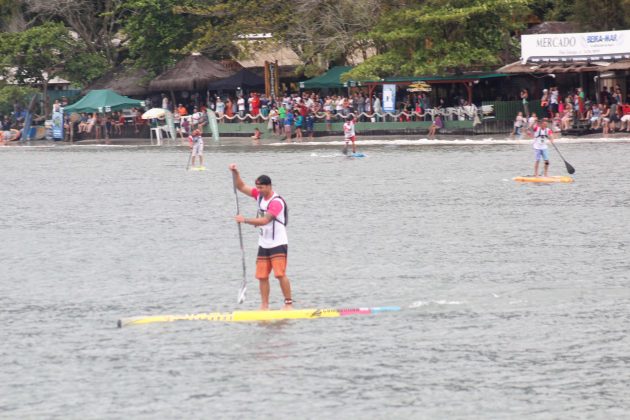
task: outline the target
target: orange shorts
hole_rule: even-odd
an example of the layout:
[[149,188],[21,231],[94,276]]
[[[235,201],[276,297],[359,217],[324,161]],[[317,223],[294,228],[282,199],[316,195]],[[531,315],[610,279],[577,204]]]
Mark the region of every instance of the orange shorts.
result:
[[286,272],[288,245],[282,245],[272,248],[265,248],[259,247],[256,265],[256,273],[255,277],[258,279],[267,279],[272,269],[276,278],[285,276],[285,270]]

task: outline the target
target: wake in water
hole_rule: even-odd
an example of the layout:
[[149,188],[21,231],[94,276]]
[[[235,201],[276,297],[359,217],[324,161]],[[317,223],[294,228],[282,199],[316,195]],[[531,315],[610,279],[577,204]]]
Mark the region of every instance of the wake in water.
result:
[[436,306],[457,305],[463,305],[467,303],[464,301],[453,301],[441,300],[425,301],[419,300],[421,301],[416,301],[411,303],[408,307],[410,309],[429,306]]
[[[532,139],[515,139],[486,137],[471,139],[472,138],[454,139],[434,139],[422,138],[413,140],[407,139],[391,139],[357,140],[356,144],[362,146],[416,146],[439,145],[531,145]],[[599,143],[625,143],[630,142],[630,136],[626,137],[606,138],[559,138],[554,141],[560,144]],[[269,146],[284,147],[317,146],[336,146],[343,147],[344,141],[332,140],[334,141],[313,141],[297,143],[274,142],[268,144]]]

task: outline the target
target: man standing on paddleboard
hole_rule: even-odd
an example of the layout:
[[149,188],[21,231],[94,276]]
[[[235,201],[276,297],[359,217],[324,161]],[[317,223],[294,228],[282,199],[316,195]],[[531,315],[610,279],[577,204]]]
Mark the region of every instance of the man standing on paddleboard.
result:
[[535,151],[535,157],[534,176],[538,177],[539,161],[544,159],[544,177],[548,177],[549,159],[547,140],[553,142],[553,131],[547,127],[547,120],[545,117],[540,124],[533,127],[533,134],[534,140],[533,147]]
[[247,186],[241,178],[235,163],[229,165],[229,169],[233,172],[236,188],[245,195],[252,197],[256,200],[258,208],[257,217],[253,218],[247,218],[239,214],[235,216],[236,222],[260,227],[259,246],[256,264],[256,277],[259,281],[261,297],[261,310],[268,310],[270,290],[269,275],[272,269],[279,282],[284,298],[284,309],[292,309],[291,285],[286,273],[288,246],[288,240],[286,226],[288,219],[288,212],[285,200],[273,191],[271,180],[267,175],[260,175],[255,182],[255,187]]

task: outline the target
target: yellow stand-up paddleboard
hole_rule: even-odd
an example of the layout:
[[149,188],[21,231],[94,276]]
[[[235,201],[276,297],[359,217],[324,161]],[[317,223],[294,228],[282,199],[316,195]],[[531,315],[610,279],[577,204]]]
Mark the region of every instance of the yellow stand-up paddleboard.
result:
[[196,167],[192,167],[188,170],[193,171],[205,171],[206,169],[206,167],[204,166],[194,166]]
[[385,312],[399,311],[401,308],[397,306],[385,306],[383,307],[361,308],[335,309],[333,308],[319,309],[277,310],[262,311],[258,310],[250,311],[218,312],[193,314],[141,316],[129,318],[122,318],[117,322],[119,329],[126,326],[156,323],[165,323],[179,321],[200,321],[223,322],[243,322],[272,321],[294,319],[307,319],[334,318],[355,315],[370,315]]
[[528,176],[520,176],[513,178],[514,181],[521,182],[544,183],[572,183],[574,180],[571,176],[549,176],[545,177],[541,176],[540,177]]

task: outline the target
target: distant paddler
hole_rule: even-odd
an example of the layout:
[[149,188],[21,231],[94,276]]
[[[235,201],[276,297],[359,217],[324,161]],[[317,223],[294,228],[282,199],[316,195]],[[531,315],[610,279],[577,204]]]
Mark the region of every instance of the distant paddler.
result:
[[256,266],[256,277],[259,281],[259,285],[261,296],[261,310],[268,310],[270,291],[269,275],[272,269],[279,282],[284,298],[284,309],[291,309],[293,304],[290,281],[286,275],[288,240],[286,228],[288,220],[288,211],[285,200],[273,191],[271,179],[266,175],[260,175],[255,182],[255,187],[247,186],[241,178],[235,163],[229,165],[229,169],[233,172],[235,187],[246,196],[252,197],[256,200],[258,208],[257,216],[253,218],[247,218],[240,214],[235,215],[236,222],[255,226],[260,228],[259,245]]
[[343,154],[346,155],[348,154],[348,142],[352,142],[352,153],[357,153],[357,148],[354,143],[356,140],[356,134],[354,130],[354,118],[351,114],[343,125],[343,136],[346,143],[343,149]]
[[192,167],[195,167],[195,159],[198,155],[199,159],[199,163],[200,167],[203,167],[203,148],[204,144],[200,129],[195,129],[189,137],[189,143],[191,150]]
[[533,139],[534,137],[533,147],[535,151],[535,156],[534,175],[535,177],[539,176],[538,169],[539,171],[539,164],[540,160],[544,160],[544,177],[548,176],[549,161],[548,142],[553,142],[553,133],[551,129],[547,127],[547,119],[545,118],[538,124],[533,126]]

